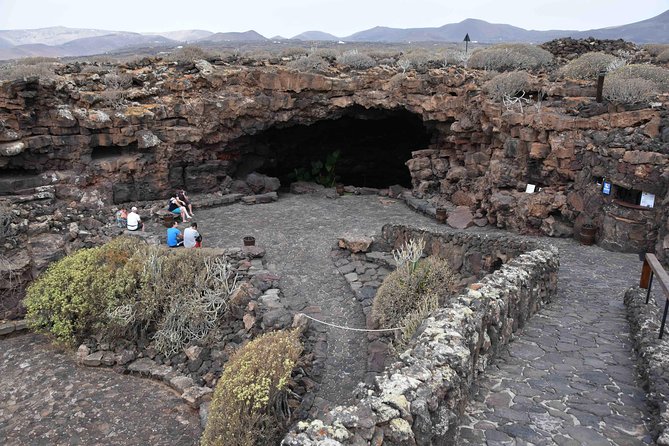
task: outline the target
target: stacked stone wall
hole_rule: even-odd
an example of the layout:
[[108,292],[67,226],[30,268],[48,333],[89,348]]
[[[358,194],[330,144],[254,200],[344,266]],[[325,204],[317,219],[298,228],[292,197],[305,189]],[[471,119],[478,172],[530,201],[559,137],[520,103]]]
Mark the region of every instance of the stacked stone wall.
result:
[[654,438],[658,445],[663,446],[669,445],[669,407],[666,402],[669,394],[669,377],[667,373],[669,366],[669,334],[665,333],[662,340],[658,338],[664,302],[659,307],[653,297],[646,305],[646,289],[630,288],[625,293],[624,300],[638,362],[638,368],[646,394],[646,398],[652,415],[651,426]]
[[[524,252],[521,242],[511,248],[518,251],[518,255],[433,313],[423,324],[407,350],[400,354],[399,359],[375,379],[375,385],[360,389],[361,401],[353,406],[335,408],[320,419],[298,423],[282,442],[286,446],[299,446],[320,444],[345,445],[374,444],[401,445],[434,445],[457,444],[455,433],[459,418],[467,402],[473,385],[500,348],[511,340],[514,331],[551,299],[556,290],[559,264],[557,250],[551,247],[541,248],[526,246],[532,250]],[[392,244],[406,237],[429,236],[427,232],[401,227],[386,226],[383,235],[398,238]],[[442,240],[440,235],[432,234],[427,245],[431,253],[446,252],[446,248],[437,245],[443,241],[445,246],[453,246],[458,237],[448,237]],[[477,243],[474,236],[470,236],[470,245],[492,243],[491,252],[496,252],[495,241],[482,235]]]

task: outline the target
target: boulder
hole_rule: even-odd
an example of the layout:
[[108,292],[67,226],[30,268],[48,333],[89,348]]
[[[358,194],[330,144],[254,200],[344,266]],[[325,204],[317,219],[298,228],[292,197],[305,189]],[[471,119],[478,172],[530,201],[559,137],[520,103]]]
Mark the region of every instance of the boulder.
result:
[[471,212],[469,208],[465,206],[457,206],[454,210],[450,212],[447,221],[448,225],[454,228],[459,229],[465,229],[473,225],[474,225],[474,217]]
[[371,237],[363,236],[349,235],[345,235],[340,237],[338,241],[338,246],[343,249],[346,249],[353,253],[368,252],[373,240]]
[[290,192],[294,194],[309,194],[318,192],[324,189],[324,186],[320,185],[316,183],[299,181],[297,182],[291,183],[290,188]]

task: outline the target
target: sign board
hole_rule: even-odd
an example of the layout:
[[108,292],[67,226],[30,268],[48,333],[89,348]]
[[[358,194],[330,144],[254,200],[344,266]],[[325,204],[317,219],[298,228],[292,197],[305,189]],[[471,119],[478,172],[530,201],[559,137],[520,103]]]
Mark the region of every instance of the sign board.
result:
[[642,192],[640,202],[640,206],[645,207],[652,208],[654,207],[654,203],[655,195],[650,193],[644,192]]
[[610,195],[611,193],[611,183],[604,180],[602,188],[602,193],[605,195]]

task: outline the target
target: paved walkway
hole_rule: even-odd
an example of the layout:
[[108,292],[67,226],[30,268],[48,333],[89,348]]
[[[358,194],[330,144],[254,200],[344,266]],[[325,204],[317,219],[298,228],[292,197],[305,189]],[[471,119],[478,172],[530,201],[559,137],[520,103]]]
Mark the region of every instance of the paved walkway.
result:
[[200,433],[199,415],[182,402],[181,398],[165,386],[145,379],[120,375],[109,369],[91,369],[77,366],[71,352],[64,352],[50,344],[47,338],[32,333],[0,340],[0,446],[23,445],[197,445]]
[[[558,299],[533,318],[502,358],[489,368],[476,402],[470,406],[468,428],[463,428],[463,444],[514,445],[541,444],[578,445],[614,444],[634,445],[646,440],[644,395],[636,383],[622,303],[624,288],[636,283],[639,265],[636,255],[610,253],[595,247],[583,247],[571,241],[556,240],[562,256]],[[55,350],[44,338],[32,334],[0,340],[0,444],[196,444],[200,432],[197,417],[167,388],[148,380],[118,375],[109,370],[77,368],[70,355]],[[207,246],[241,246],[243,236],[252,235],[266,251],[270,269],[280,274],[283,293],[290,307],[341,325],[364,327],[364,320],[360,306],[329,257],[336,238],[347,231],[367,235],[379,233],[383,223],[398,223],[445,231],[445,227],[412,211],[402,203],[373,196],[329,199],[312,196],[282,195],[280,202],[251,206],[241,204],[205,210],[194,209]],[[354,387],[365,378],[367,336],[326,327],[328,357],[319,397],[324,407],[351,402]]]
[[[256,244],[266,249],[270,269],[281,275],[282,292],[291,310],[301,311],[325,321],[351,327],[365,328],[365,321],[361,307],[343,276],[338,272],[330,258],[330,253],[338,237],[348,232],[366,235],[378,234],[385,223],[398,223],[438,227],[431,219],[415,213],[400,201],[384,199],[374,196],[346,196],[336,199],[321,198],[311,195],[283,195],[278,202],[252,206],[238,205],[195,211],[200,229],[208,246],[241,246],[243,236],[250,235],[256,237]],[[367,357],[367,339],[364,333],[341,330],[323,326],[327,339],[327,360],[319,394],[316,403],[323,409],[351,402],[353,392],[358,383],[365,380]]]
[[623,299],[625,289],[638,283],[641,265],[637,255],[607,252],[597,247],[582,246],[571,240],[554,240],[560,249],[561,262],[557,298],[529,321],[517,338],[487,370],[477,395],[468,408],[468,416],[461,429],[461,445],[607,445],[633,446],[652,443],[645,423],[647,416],[644,392],[637,383],[628,324],[625,318]]

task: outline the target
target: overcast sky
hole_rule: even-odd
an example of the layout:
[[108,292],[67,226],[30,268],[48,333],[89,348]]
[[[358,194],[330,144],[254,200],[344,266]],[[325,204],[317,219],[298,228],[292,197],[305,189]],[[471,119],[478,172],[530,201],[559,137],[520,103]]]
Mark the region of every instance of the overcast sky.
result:
[[653,17],[669,9],[669,0],[232,0],[0,0],[0,29],[16,29],[61,26],[142,32],[190,29],[204,29],[216,32],[245,31],[253,29],[267,37],[278,35],[290,37],[309,30],[319,30],[342,37],[376,26],[385,26],[397,28],[436,27],[470,18],[476,18],[495,23],[504,23],[528,29],[542,30],[555,29],[584,30],[625,24]]

